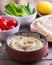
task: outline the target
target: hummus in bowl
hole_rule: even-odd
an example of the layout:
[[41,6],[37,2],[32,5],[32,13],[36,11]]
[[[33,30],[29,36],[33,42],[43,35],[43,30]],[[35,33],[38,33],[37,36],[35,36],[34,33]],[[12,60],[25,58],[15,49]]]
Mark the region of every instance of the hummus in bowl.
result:
[[9,46],[14,49],[16,50],[25,51],[37,50],[43,47],[44,45],[44,43],[34,37],[28,36],[16,36],[12,37],[9,43],[10,43]]
[[[21,32],[20,32],[13,34],[8,37],[6,43],[7,41],[6,46],[6,50],[9,56],[13,59],[20,62],[32,62],[40,60],[41,58],[45,56],[48,50],[48,43],[46,38],[42,35],[40,33],[28,31],[27,32],[25,31],[26,32],[23,31]],[[37,57],[38,57],[38,58],[37,59]]]

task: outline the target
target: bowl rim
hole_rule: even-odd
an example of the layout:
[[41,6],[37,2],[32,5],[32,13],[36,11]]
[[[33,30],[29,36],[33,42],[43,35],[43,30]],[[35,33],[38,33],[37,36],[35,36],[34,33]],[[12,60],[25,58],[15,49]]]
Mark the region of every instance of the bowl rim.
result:
[[18,24],[15,28],[8,30],[0,31],[0,33],[3,33],[12,31],[18,27],[20,26],[20,22],[18,18],[18,20],[14,18],[7,15],[0,15],[2,17],[7,17],[8,18],[9,17],[17,21],[18,23]]
[[27,53],[34,52],[44,49],[43,48],[45,48],[46,44],[47,46],[48,44],[47,38],[43,35],[37,32],[28,31],[28,33],[34,33],[40,35],[45,39],[45,43],[42,48],[36,50],[25,51],[17,50],[14,49],[9,46],[8,41],[10,37],[11,39],[11,36],[15,36],[17,34],[22,32],[23,34],[24,32],[27,33],[27,31],[19,31],[19,32],[9,35],[6,41],[6,45],[12,50],[17,52],[21,52],[25,53],[29,52]]
[[[5,11],[5,14],[9,16],[20,18],[24,18],[29,17],[36,14],[37,16],[37,10],[35,6],[34,5],[35,12],[33,14],[26,16],[22,17],[18,16],[13,16],[9,14]],[[18,4],[16,5],[20,5],[22,4]]]

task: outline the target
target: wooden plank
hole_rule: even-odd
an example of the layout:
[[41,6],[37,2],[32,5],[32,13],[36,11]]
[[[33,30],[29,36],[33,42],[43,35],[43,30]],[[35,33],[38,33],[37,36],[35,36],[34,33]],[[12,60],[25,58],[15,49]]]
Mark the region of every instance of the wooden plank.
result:
[[[5,50],[2,49],[0,52],[0,60],[3,59],[10,59],[10,58],[7,54]],[[50,60],[48,59],[52,60],[52,53],[47,53],[49,54],[42,59],[45,59]]]
[[38,62],[34,63],[21,63],[11,60],[0,60],[0,65],[51,65],[52,64],[52,60],[48,61],[49,60],[42,60]]
[[52,60],[52,53],[47,53],[49,54],[41,59],[48,60]]

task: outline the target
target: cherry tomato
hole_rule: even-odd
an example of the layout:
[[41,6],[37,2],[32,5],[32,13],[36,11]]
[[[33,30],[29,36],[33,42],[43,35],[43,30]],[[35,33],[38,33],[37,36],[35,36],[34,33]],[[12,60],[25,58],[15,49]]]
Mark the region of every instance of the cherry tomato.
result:
[[16,20],[10,20],[9,22],[7,18],[4,18],[0,17],[0,31],[10,30],[11,29],[15,28],[18,24]]
[[2,17],[0,15],[0,29],[1,27]]
[[1,21],[0,23],[0,29],[1,27]]
[[1,29],[1,24],[3,20],[2,19],[0,16],[0,27]]
[[2,30],[6,30],[7,28],[7,23],[9,21],[5,18],[0,17],[0,27]]
[[14,25],[10,25],[8,28],[8,30],[15,28],[15,26]]
[[15,20],[10,20],[9,23],[9,25],[12,25],[17,26],[17,21]]
[[6,22],[4,21],[2,21],[1,24],[1,28],[2,30],[6,30],[7,28],[8,27]]
[[0,22],[2,22],[3,18],[0,17]]
[[9,21],[5,18],[3,18],[3,22],[4,20],[7,24],[8,22]]

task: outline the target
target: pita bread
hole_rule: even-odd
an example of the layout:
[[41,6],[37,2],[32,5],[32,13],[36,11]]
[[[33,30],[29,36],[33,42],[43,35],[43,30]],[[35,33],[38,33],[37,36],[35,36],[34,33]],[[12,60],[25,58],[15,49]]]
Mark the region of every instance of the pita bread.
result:
[[35,31],[40,33],[44,35],[45,36],[47,36],[45,37],[49,40],[47,41],[52,41],[52,15],[46,15],[48,16],[44,16],[37,19],[33,22],[32,21],[31,27],[31,31]]

